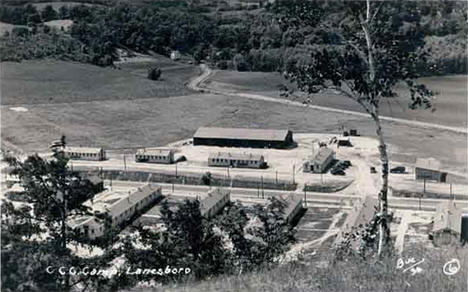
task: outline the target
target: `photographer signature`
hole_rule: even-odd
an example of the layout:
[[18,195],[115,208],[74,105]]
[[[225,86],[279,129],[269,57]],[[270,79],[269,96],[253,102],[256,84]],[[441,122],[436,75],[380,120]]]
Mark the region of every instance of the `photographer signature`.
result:
[[[409,257],[411,258],[405,259],[399,258],[397,262],[396,268],[402,270],[402,273],[409,271],[413,276],[424,271],[420,266],[426,259],[422,259],[417,262],[414,257]],[[445,263],[442,270],[445,275],[449,276],[454,275],[458,273],[460,269],[460,261],[457,259],[452,259]]]

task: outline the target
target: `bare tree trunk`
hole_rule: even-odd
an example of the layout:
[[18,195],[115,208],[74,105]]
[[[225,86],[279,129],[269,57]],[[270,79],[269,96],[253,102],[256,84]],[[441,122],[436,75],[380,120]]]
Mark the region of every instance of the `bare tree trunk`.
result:
[[382,184],[381,189],[379,193],[379,207],[380,215],[379,234],[378,255],[381,255],[385,246],[388,242],[390,235],[389,222],[387,222],[388,218],[388,200],[387,196],[388,192],[388,182],[389,162],[386,145],[384,139],[379,117],[378,112],[372,115],[376,125],[376,130],[379,140],[379,147],[380,158],[382,165]]

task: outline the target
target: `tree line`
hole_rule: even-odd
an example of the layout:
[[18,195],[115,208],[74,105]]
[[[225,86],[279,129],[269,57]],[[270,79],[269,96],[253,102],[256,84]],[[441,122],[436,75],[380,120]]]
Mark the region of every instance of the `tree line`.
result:
[[[57,11],[49,4],[39,11],[33,5],[17,6],[0,6],[0,21],[20,25],[30,26],[33,34],[44,34],[43,30],[34,28],[44,22],[59,19],[70,19],[74,21],[70,31],[71,38],[83,44],[79,54],[87,56],[86,61],[101,66],[111,65],[117,57],[116,48],[126,48],[141,52],[151,51],[168,56],[173,49],[193,57],[197,61],[205,60],[222,69],[233,69],[241,71],[283,71],[292,62],[308,62],[308,48],[320,46],[345,46],[337,33],[326,26],[338,18],[347,19],[335,4],[327,2],[314,2],[324,22],[320,24],[314,23],[307,23],[298,27],[286,26],[278,16],[283,6],[282,0],[267,6],[263,13],[254,15],[247,14],[234,17],[225,17],[221,14],[206,12],[195,4],[183,5],[176,1],[173,6],[158,2],[148,5],[120,2],[112,6],[61,6]],[[394,30],[417,23],[419,32],[427,38],[426,49],[430,51],[427,62],[419,64],[419,70],[427,74],[466,73],[466,54],[463,44],[459,42],[468,32],[466,22],[466,3],[448,1],[438,2],[403,2],[395,1],[392,21]],[[34,46],[31,34],[25,34],[24,29],[22,34],[14,33],[15,37],[2,40],[2,47],[13,46],[25,42],[30,46]],[[42,57],[31,54],[23,58]],[[9,53],[1,58],[8,61]],[[454,52],[449,56],[443,53],[448,51]],[[442,39],[442,43],[433,40]],[[299,1],[291,1],[291,5]]]

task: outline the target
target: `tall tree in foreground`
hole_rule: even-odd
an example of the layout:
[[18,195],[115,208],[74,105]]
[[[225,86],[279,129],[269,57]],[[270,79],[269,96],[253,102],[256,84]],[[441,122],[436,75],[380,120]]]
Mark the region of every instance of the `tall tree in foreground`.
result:
[[[286,78],[296,85],[299,90],[305,92],[307,96],[327,90],[331,90],[358,103],[370,116],[375,123],[379,144],[380,159],[382,164],[382,185],[379,194],[379,211],[376,218],[379,225],[379,232],[378,254],[381,255],[384,248],[389,243],[390,235],[387,193],[388,189],[388,181],[389,161],[380,118],[380,109],[383,99],[395,96],[394,86],[401,82],[406,85],[410,108],[414,109],[421,106],[430,107],[433,93],[424,86],[414,81],[418,77],[416,65],[427,56],[422,50],[424,43],[424,35],[421,31],[418,4],[414,2],[408,3],[404,1],[332,1],[328,2],[300,0],[290,1],[277,1],[274,8],[279,15],[279,20],[284,29],[294,28],[298,31],[302,30],[315,35],[315,40],[322,40],[321,45],[310,45],[310,60],[305,63],[289,63],[285,73]],[[332,9],[338,12],[337,17],[326,17],[325,9]]]
[[25,190],[15,199],[21,199],[22,203],[6,200],[2,201],[1,216],[1,234],[2,239],[1,258],[2,262],[1,277],[3,285],[7,291],[68,291],[77,285],[87,280],[85,277],[48,272],[47,267],[69,267],[89,264],[95,268],[99,264],[90,259],[85,259],[73,254],[68,244],[76,244],[87,241],[82,235],[70,229],[68,223],[72,216],[82,214],[90,214],[88,208],[81,204],[94,196],[92,185],[90,181],[81,177],[79,173],[71,171],[67,165],[68,160],[62,152],[57,151],[51,159],[44,159],[35,154],[22,161],[13,157],[5,157],[6,162],[13,168],[12,174],[19,176],[20,186]]

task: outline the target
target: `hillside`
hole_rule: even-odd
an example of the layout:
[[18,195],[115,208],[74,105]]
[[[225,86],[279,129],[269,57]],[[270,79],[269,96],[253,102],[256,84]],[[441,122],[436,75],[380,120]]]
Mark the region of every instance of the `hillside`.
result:
[[[321,254],[303,260],[299,262],[288,263],[270,270],[266,269],[257,272],[235,276],[222,277],[196,283],[189,282],[182,285],[171,285],[164,287],[176,292],[189,291],[203,291],[207,292],[224,291],[244,291],[248,292],[261,291],[277,292],[282,291],[317,291],[336,292],[351,291],[374,292],[403,291],[443,291],[462,292],[466,291],[466,269],[468,262],[468,249],[452,247],[446,250],[437,250],[433,248],[424,249],[418,248],[406,252],[400,257],[396,255],[380,261],[370,260],[364,261],[360,259],[351,259],[344,261],[330,262],[334,257],[334,250],[328,250]],[[454,258],[460,260],[462,269],[457,274],[450,276],[443,274],[444,264]],[[417,266],[422,270],[410,270],[404,271],[410,264],[398,269],[397,264],[399,258],[406,260],[413,258],[416,263],[425,260]]]
[[[334,32],[327,32],[312,23],[299,28],[285,27],[280,20],[283,7],[265,3],[265,1],[148,1],[144,0],[128,2],[107,0],[87,1],[23,1],[9,0],[0,5],[0,20],[8,33],[0,38],[1,61],[20,61],[24,59],[38,59],[49,58],[90,63],[101,66],[108,66],[119,60],[116,50],[123,47],[142,53],[152,51],[168,56],[174,49],[191,56],[195,62],[204,61],[221,69],[234,69],[240,71],[260,71],[269,72],[283,70],[290,64],[297,62],[307,62],[311,49],[317,47],[343,47],[343,42],[337,39]],[[419,32],[426,36],[426,49],[429,53],[427,61],[418,61],[420,75],[463,74],[467,71],[466,39],[466,2],[422,2],[417,5],[413,3],[395,6],[395,14],[391,21],[397,26],[402,23],[406,27],[415,26]],[[340,8],[323,2],[317,2],[321,5],[319,13],[326,23],[342,17]],[[56,19],[74,23],[68,31],[60,26],[51,27],[42,25]],[[277,1],[278,5],[285,5],[286,1]],[[10,25],[17,25],[16,30]]]

